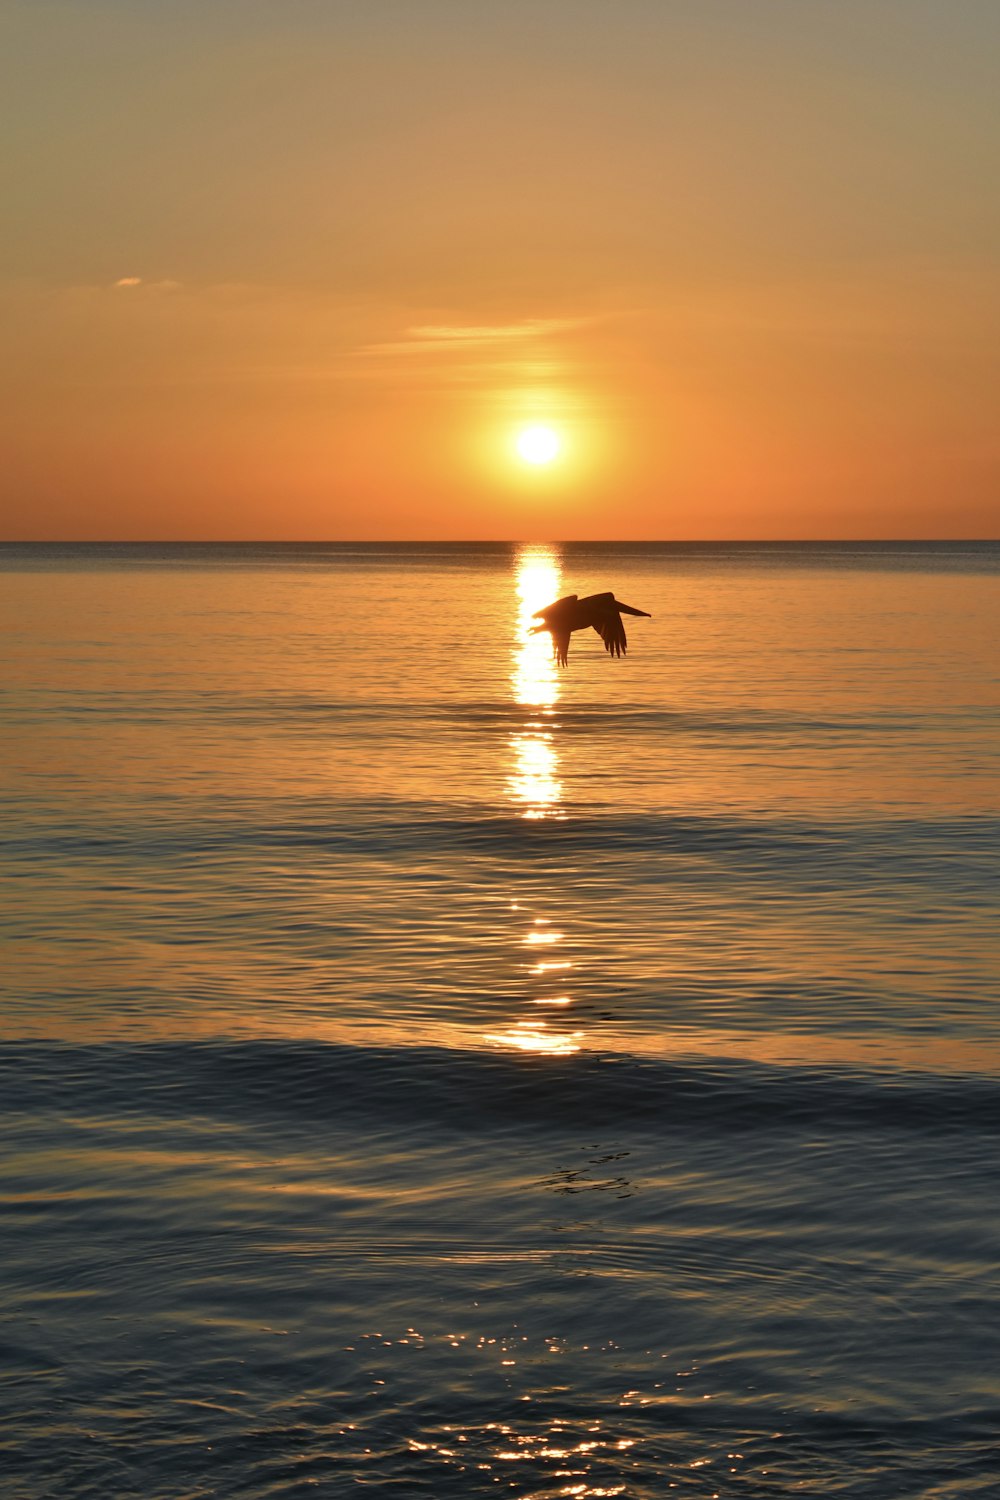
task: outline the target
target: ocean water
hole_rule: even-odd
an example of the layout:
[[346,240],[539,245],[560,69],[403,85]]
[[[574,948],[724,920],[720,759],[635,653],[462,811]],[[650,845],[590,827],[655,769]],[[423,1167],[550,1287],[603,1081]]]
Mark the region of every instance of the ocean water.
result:
[[[1000,1495],[998,848],[1000,828],[1000,545],[594,546],[4,547],[2,551],[0,1163],[0,1494],[7,1500],[270,1500],[310,1496],[577,1496],[961,1500]],[[594,634],[574,636],[566,670],[527,629],[532,611],[562,593],[608,588],[653,617],[628,621],[629,656],[613,662]]]

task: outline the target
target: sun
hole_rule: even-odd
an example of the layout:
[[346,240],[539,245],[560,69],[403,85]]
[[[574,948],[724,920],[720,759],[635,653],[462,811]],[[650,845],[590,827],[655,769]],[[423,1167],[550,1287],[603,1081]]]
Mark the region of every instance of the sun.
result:
[[552,428],[540,425],[535,425],[521,429],[517,434],[514,445],[520,458],[533,465],[547,465],[557,458],[561,450],[562,444],[559,434]]

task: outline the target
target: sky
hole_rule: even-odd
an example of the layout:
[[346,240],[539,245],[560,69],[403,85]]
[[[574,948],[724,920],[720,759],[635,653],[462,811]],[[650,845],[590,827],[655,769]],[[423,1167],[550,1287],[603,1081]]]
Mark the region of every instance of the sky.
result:
[[[189,0],[0,0],[0,539],[869,538],[1000,536],[1000,5],[994,0]],[[558,437],[558,457],[539,466],[518,457],[517,433],[541,424]]]

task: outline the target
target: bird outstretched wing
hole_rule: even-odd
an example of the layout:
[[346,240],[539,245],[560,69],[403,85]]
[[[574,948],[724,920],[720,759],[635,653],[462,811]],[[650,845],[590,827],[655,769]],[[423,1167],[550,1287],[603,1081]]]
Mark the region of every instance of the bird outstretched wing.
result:
[[578,601],[578,596],[574,594],[562,598],[533,613],[533,618],[541,619],[545,622],[543,626],[535,629],[551,628],[567,618],[574,611]]
[[621,657],[627,653],[627,639],[617,603],[613,593],[602,593],[588,598],[582,601],[582,607],[587,607],[592,626],[602,639],[606,649],[612,657]]
[[568,662],[568,656],[571,634],[570,630],[560,630],[554,629],[552,633],[554,649],[557,661],[560,666],[566,666]]
[[574,594],[562,598],[534,613],[533,618],[541,619],[543,623],[530,629],[532,634],[547,630],[551,633],[556,658],[560,666],[567,665],[570,640],[578,605],[578,596]]
[[600,635],[609,654],[614,657],[621,657],[627,654],[627,637],[620,617],[615,610],[593,626],[596,632]]

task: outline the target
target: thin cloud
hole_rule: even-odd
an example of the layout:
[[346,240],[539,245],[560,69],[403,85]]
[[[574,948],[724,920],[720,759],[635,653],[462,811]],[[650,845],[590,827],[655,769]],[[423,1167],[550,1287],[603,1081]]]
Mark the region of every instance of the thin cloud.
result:
[[167,293],[179,290],[181,284],[175,280],[167,279],[151,282],[145,282],[142,277],[127,276],[117,279],[113,284],[114,289],[128,290],[142,287],[143,291],[155,294],[162,293]]
[[589,320],[576,317],[572,319],[534,319],[496,325],[427,324],[410,327],[402,339],[370,345],[359,351],[363,354],[404,354],[464,351],[472,347],[503,345],[542,338],[580,327]]

